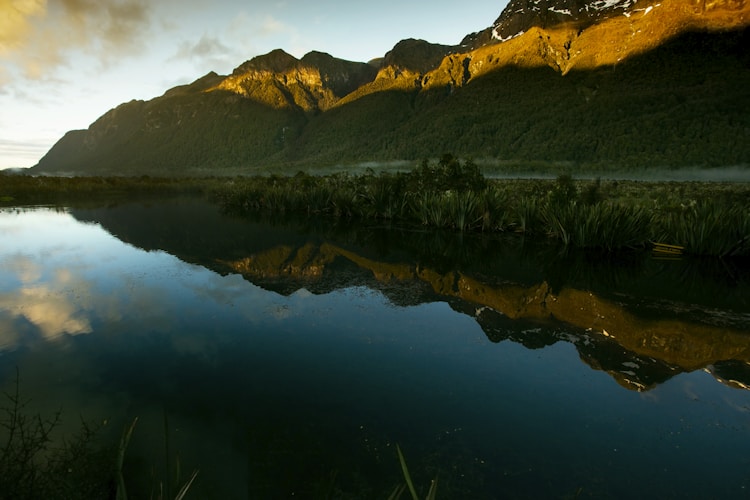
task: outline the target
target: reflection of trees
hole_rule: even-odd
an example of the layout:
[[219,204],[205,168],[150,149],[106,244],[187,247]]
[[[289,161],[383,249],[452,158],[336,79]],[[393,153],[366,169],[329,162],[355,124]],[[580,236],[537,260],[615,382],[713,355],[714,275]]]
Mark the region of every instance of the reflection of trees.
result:
[[492,342],[510,340],[534,349],[562,341],[574,343],[585,363],[609,373],[622,385],[639,390],[659,384],[675,374],[711,366],[718,378],[727,360],[750,363],[750,333],[747,327],[750,272],[745,264],[688,260],[660,261],[638,253],[602,255],[589,252],[559,252],[558,248],[530,242],[514,235],[488,237],[447,232],[339,225],[313,218],[296,221],[252,221],[225,217],[209,204],[179,203],[152,209],[127,206],[76,214],[84,219],[96,221],[123,240],[147,249],[160,249],[223,273],[239,273],[255,284],[287,295],[303,287],[317,294],[352,286],[365,286],[382,291],[395,304],[405,305],[440,300],[450,303],[454,309],[475,318]]

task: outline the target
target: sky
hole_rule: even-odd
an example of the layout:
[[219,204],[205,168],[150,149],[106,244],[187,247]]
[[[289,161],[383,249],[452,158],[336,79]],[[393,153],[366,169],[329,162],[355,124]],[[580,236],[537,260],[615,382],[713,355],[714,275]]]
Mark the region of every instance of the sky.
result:
[[465,35],[489,27],[506,7],[507,0],[476,0],[469,6],[450,0],[411,2],[400,0],[359,1],[327,0],[289,0],[281,1],[227,0],[0,0],[0,168],[33,166],[67,130],[84,129],[111,108],[133,99],[152,99],[174,86],[189,83],[211,71],[227,75],[244,61],[279,48],[299,58],[314,49],[342,59],[364,62],[382,56],[403,38],[416,38],[443,44],[458,44]]

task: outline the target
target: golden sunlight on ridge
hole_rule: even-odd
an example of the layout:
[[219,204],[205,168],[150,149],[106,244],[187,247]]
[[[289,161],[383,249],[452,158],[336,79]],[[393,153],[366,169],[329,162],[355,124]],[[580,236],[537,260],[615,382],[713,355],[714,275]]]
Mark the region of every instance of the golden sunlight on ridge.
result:
[[750,351],[747,334],[733,328],[676,319],[649,319],[638,317],[620,305],[585,290],[564,288],[555,294],[546,282],[528,287],[512,284],[497,286],[484,283],[478,279],[460,272],[441,273],[434,270],[413,265],[376,261],[331,244],[313,245],[309,243],[298,249],[287,246],[279,247],[234,261],[219,261],[220,264],[251,279],[288,277],[318,280],[323,278],[326,266],[331,264],[338,258],[343,258],[372,273],[373,277],[380,282],[417,280],[429,285],[437,295],[457,298],[482,308],[487,307],[513,320],[521,319],[544,322],[554,319],[614,341],[627,350],[642,356],[655,358],[687,371],[704,368],[716,362],[731,359],[750,362]]

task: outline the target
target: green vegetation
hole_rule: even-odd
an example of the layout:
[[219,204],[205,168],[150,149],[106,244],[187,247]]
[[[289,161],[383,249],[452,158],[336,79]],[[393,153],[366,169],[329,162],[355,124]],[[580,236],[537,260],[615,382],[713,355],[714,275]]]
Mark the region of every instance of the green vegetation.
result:
[[[65,135],[39,164],[39,172],[109,175],[201,175],[292,172],[365,162],[416,161],[444,150],[486,162],[499,172],[539,166],[584,169],[602,176],[614,171],[647,171],[653,168],[701,168],[747,166],[750,161],[749,67],[747,49],[748,30],[714,33],[686,33],[649,52],[611,66],[588,70],[572,70],[564,76],[550,67],[526,68],[505,66],[459,85],[420,88],[416,83],[396,88],[391,83],[372,93],[348,99],[321,113],[309,113],[299,106],[276,108],[262,102],[286,101],[303,90],[293,85],[282,86],[278,81],[247,83],[246,97],[224,91],[203,92],[186,88],[149,101],[131,101],[105,114],[86,131],[74,131]],[[383,80],[368,85],[386,85]]]
[[39,177],[23,175],[9,174],[0,171],[0,206],[31,205],[64,205],[99,204],[130,199],[134,197],[159,197],[173,195],[196,195],[206,192],[212,184],[212,179],[152,177],[148,176],[130,177],[61,177],[45,176]]
[[76,205],[120,201],[137,198],[184,195],[209,197],[226,211],[240,214],[265,213],[331,217],[354,221],[379,221],[406,226],[422,226],[460,231],[511,232],[556,240],[566,247],[598,249],[609,252],[630,248],[647,248],[655,241],[684,247],[686,253],[722,257],[750,255],[750,185],[743,183],[664,182],[577,180],[565,173],[554,179],[486,179],[472,160],[462,160],[445,153],[437,162],[424,161],[414,170],[376,173],[369,169],[360,175],[338,173],[325,176],[313,176],[300,172],[294,176],[268,176],[220,178],[84,177],[71,178],[0,175],[0,206],[39,204]]
[[[406,461],[399,445],[396,446],[398,456],[401,466],[405,484],[397,487],[389,497],[389,500],[396,500],[400,499],[404,491],[408,488],[412,500],[420,500],[410,475]],[[427,494],[424,500],[435,500],[437,493],[437,479],[431,480],[431,484]]]
[[627,248],[645,248],[655,241],[683,246],[688,253],[723,257],[750,255],[750,186],[743,184],[705,183],[653,183],[629,181],[574,180],[570,175],[561,175],[555,180],[485,180],[471,160],[462,162],[451,155],[444,155],[436,165],[425,162],[412,172],[375,174],[371,172],[361,176],[338,174],[322,177],[314,177],[303,174],[291,177],[235,178],[213,191],[214,199],[227,210],[237,213],[259,212],[292,213],[363,220],[381,220],[406,225],[418,225],[462,231],[511,232],[550,237],[569,247],[598,249],[610,252]]
[[[165,426],[164,430],[165,444],[165,449],[167,460],[167,474],[174,477],[174,484],[169,480],[161,480],[156,487],[151,493],[150,498],[160,500],[174,498],[177,500],[182,500],[185,496],[198,475],[198,470],[194,470],[187,480],[182,483],[181,473],[179,465],[179,456],[177,461],[174,473],[171,469],[169,462],[170,451],[169,448],[169,428],[165,412]],[[123,473],[125,454],[134,430],[138,420],[136,417],[131,424],[124,429],[117,452],[117,457],[115,470],[116,480],[116,500],[127,500],[128,497],[127,493],[126,482]],[[177,493],[173,496],[171,490],[177,490]]]

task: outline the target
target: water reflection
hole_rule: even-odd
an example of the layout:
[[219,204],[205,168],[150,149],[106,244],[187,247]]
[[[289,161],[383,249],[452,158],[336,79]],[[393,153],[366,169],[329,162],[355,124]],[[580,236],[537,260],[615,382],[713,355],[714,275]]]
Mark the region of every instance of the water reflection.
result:
[[140,419],[126,468],[134,496],[148,496],[154,476],[165,477],[165,442],[186,470],[202,469],[193,494],[201,498],[386,498],[401,478],[395,442],[405,450],[418,485],[438,475],[438,498],[638,497],[741,497],[748,486],[750,422],[748,303],[747,271],[737,264],[716,275],[693,271],[690,261],[658,262],[647,256],[617,256],[605,262],[584,254],[559,255],[556,249],[532,245],[518,238],[479,238],[443,233],[331,226],[327,221],[273,223],[227,218],[208,203],[181,200],[152,206],[135,204],[65,213],[42,211],[0,216],[0,247],[0,383],[7,388],[18,365],[35,409],[53,411],[60,408],[113,422],[113,436],[136,415]]
[[[383,292],[393,304],[406,305],[445,301],[455,310],[473,317],[491,341],[513,340],[533,349],[564,341],[575,345],[583,361],[595,369],[605,370],[624,387],[636,390],[649,389],[673,376],[731,360],[750,365],[750,273],[746,263],[715,261],[664,261],[640,254],[602,255],[582,252],[563,254],[556,248],[528,244],[518,237],[498,238],[468,236],[452,233],[395,230],[391,228],[331,227],[327,221],[269,224],[223,217],[208,205],[176,203],[145,214],[149,207],[125,207],[73,212],[81,220],[98,222],[119,238],[144,249],[159,249],[224,274],[236,272],[260,287],[286,295],[303,288],[319,294],[351,286],[366,286]],[[750,381],[740,373],[738,383],[748,385]]]

